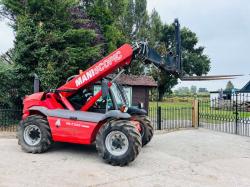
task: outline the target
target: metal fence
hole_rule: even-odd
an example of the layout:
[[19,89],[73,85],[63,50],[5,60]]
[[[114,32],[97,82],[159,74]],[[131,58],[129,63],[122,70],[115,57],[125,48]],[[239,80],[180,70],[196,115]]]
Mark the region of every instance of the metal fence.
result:
[[[189,107],[150,107],[148,113],[149,117],[153,124],[154,128],[155,129],[159,130],[172,129],[184,128],[191,127],[192,125],[192,108],[191,106]],[[21,119],[22,114],[22,110],[20,109],[0,109],[0,131],[16,131],[16,127],[18,123]]]
[[1,108],[0,111],[0,131],[16,131],[16,129],[17,125],[21,118],[22,114],[22,110],[18,108],[14,109],[5,108]]
[[185,128],[192,127],[192,107],[164,107],[158,106],[160,107],[149,107],[148,115],[153,124],[154,128],[154,129],[159,130],[172,129]]
[[[205,100],[199,101],[198,110],[198,121],[199,127],[229,133],[241,135],[246,136],[250,136],[250,93],[238,93],[233,94],[226,98],[213,98],[209,100]],[[153,124],[155,130],[160,130],[186,128],[192,127],[196,123],[194,120],[195,111],[192,105],[184,107],[165,107],[161,106],[155,107],[149,107],[148,111],[148,115]],[[17,109],[0,108],[0,131],[16,131],[17,125],[21,118],[22,114],[22,110],[17,108]]]
[[250,136],[250,93],[244,92],[237,92],[233,94],[230,93],[223,97],[216,97],[206,101],[199,101],[199,127],[205,128],[218,131],[235,134],[246,136]]

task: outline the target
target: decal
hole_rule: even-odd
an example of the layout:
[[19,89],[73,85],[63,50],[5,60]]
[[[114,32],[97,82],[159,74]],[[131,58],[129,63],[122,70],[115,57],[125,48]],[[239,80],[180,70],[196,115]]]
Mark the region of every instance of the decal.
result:
[[106,59],[104,61],[100,62],[92,68],[88,70],[87,71],[87,72],[82,75],[75,80],[75,83],[76,87],[80,87],[83,84],[88,80],[90,79],[101,72],[109,68],[115,62],[121,61],[122,57],[121,51],[118,51]]
[[80,124],[81,123],[73,122],[66,122],[66,125],[69,126],[78,127],[85,128],[89,128],[89,126]]
[[55,123],[56,127],[60,127],[61,125],[61,120],[59,118]]

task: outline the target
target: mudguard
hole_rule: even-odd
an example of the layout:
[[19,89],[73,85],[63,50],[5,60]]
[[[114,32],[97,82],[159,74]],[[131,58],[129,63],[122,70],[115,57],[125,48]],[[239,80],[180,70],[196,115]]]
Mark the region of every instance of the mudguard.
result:
[[43,115],[48,116],[47,114],[47,110],[49,110],[45,107],[38,106],[34,106],[30,108],[27,110],[32,111],[38,111],[43,114]]
[[103,120],[109,118],[124,119],[128,119],[132,116],[130,114],[121,112],[120,110],[110,110],[112,111],[108,111],[104,116]]
[[132,116],[127,113],[124,113],[119,110],[113,110],[109,111],[105,114],[91,112],[77,111],[73,111],[62,109],[53,109],[53,110],[45,108],[45,107],[34,106],[29,109],[29,111],[38,111],[44,115],[46,116],[53,117],[57,117],[67,119],[71,119],[83,121],[93,122],[97,123],[101,121],[103,121],[109,118],[122,119],[128,119]]
[[137,108],[135,107],[129,107],[127,113],[131,115],[137,115],[135,114],[140,115],[147,115],[147,114],[146,110]]

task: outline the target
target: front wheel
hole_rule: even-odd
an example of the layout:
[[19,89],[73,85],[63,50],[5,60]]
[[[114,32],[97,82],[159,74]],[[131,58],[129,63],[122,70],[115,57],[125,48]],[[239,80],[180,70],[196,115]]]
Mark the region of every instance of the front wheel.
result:
[[136,115],[132,117],[132,119],[138,121],[140,123],[141,129],[142,145],[143,146],[144,146],[150,142],[153,136],[154,132],[153,126],[152,123],[148,117],[149,116],[141,115]]
[[41,153],[47,151],[50,147],[53,141],[52,140],[50,129],[49,125],[46,119],[45,120],[42,116],[36,115],[32,115],[21,121],[18,127],[17,138],[18,136],[18,142],[21,146],[24,151],[30,153]]
[[136,158],[140,151],[142,146],[140,133],[138,131],[135,127],[130,121],[124,120],[114,120],[108,122],[101,127],[96,137],[96,147],[100,156],[107,162],[112,165],[117,165],[122,166],[126,165],[131,162]]

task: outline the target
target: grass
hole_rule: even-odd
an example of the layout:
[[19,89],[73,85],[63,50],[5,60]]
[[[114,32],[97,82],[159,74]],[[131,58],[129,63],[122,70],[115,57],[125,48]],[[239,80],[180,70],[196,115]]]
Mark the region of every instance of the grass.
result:
[[[192,118],[192,102],[158,102],[158,106],[161,106],[161,116],[163,120],[191,120]],[[232,122],[236,120],[236,116],[235,111],[224,110],[211,108],[209,103],[204,103],[200,106],[200,110],[199,114],[203,117],[200,118],[203,122],[214,123],[216,124],[221,123],[224,121],[227,122],[232,121]],[[149,116],[154,119],[158,118],[157,117],[157,102],[150,102],[149,105],[150,110],[149,112]],[[240,111],[238,111],[238,116],[239,120],[244,119],[249,119],[250,121],[250,112]]]
[[[192,104],[190,103],[186,103],[180,102],[176,103],[170,102],[160,102],[159,101],[158,106],[161,106],[161,118],[164,120],[191,120],[192,116]],[[149,115],[151,118],[152,119],[156,119],[157,117],[157,102],[150,102],[149,105]]]
[[[167,108],[171,108],[175,107],[177,108],[192,107],[192,103],[190,102],[191,103],[187,102],[189,103],[185,102],[158,102],[158,106],[164,107]],[[157,102],[150,102],[149,105],[149,107],[157,107]]]

